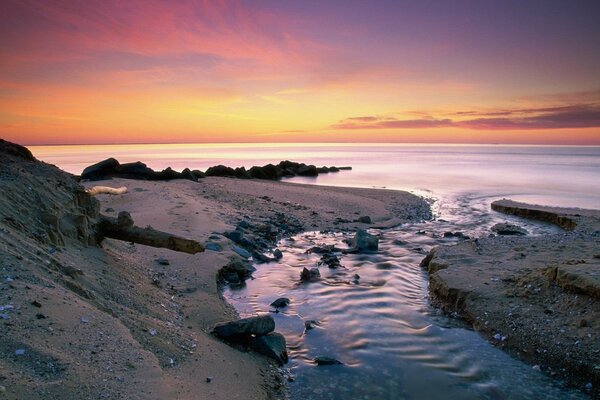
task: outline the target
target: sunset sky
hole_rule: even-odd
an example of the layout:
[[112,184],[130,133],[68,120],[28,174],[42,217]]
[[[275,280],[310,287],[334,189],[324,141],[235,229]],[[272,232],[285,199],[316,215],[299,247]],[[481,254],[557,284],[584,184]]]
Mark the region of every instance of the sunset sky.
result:
[[600,1],[415,1],[302,1],[262,0],[250,1],[63,0],[1,0],[0,5],[0,137],[23,144],[227,142],[410,142],[600,144]]

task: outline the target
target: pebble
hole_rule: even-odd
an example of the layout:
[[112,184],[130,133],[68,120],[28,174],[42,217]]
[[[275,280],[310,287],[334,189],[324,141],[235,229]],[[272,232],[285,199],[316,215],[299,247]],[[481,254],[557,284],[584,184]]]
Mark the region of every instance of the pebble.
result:
[[86,317],[81,317],[80,321],[83,323],[89,323],[89,319],[85,318]]
[[19,356],[21,355],[25,355],[26,351],[25,349],[19,349],[15,350],[15,355]]
[[155,261],[160,265],[170,265],[170,261],[162,257],[155,259]]
[[209,383],[211,383],[212,382],[214,378],[211,376],[210,376],[206,378],[206,382]]
[[42,306],[42,304],[36,300],[35,300],[31,302],[31,306],[32,305],[36,307],[41,308]]
[[155,336],[157,334],[157,330],[153,328],[149,329],[148,331],[151,336]]

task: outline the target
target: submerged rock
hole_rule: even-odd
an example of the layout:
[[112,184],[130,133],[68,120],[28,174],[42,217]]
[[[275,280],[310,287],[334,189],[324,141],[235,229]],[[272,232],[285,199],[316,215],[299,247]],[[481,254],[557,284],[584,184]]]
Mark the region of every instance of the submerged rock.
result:
[[248,343],[251,338],[255,336],[262,336],[274,331],[275,327],[275,320],[269,315],[261,315],[263,316],[252,317],[226,323],[216,325],[213,330],[213,334],[224,340],[241,343]]
[[230,259],[229,263],[221,268],[218,273],[218,279],[226,281],[230,283],[238,283],[250,277],[252,273],[257,269],[247,261],[237,257]]
[[280,365],[286,364],[288,360],[288,356],[286,348],[286,342],[284,336],[275,332],[273,332],[266,335],[255,337],[250,340],[250,348],[256,352],[274,360]]

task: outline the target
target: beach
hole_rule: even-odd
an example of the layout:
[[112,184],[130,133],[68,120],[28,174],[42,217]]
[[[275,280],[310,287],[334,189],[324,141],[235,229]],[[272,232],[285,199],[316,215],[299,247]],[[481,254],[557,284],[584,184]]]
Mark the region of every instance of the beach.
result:
[[[177,398],[181,399],[216,398],[260,399],[282,397],[281,373],[266,358],[235,349],[211,336],[210,332],[216,323],[237,319],[235,311],[222,300],[217,283],[217,272],[234,254],[222,233],[231,230],[243,219],[258,224],[276,212],[299,220],[303,229],[337,229],[341,219],[351,221],[365,215],[382,225],[427,217],[430,209],[422,199],[404,192],[361,189],[322,188],[281,183],[223,178],[207,178],[197,183],[189,181],[152,182],[125,180],[92,183],[128,188],[126,195],[96,195],[99,203],[90,198],[73,178],[54,167],[34,161],[20,148],[7,145],[2,154],[2,272],[1,303],[5,317],[2,322],[2,395],[6,398]],[[127,210],[138,226],[150,225],[154,228],[203,242],[213,235],[219,236],[223,251],[208,251],[192,255],[104,238],[100,248],[94,238],[94,221],[100,213],[110,215]],[[365,224],[343,223],[347,229]]]

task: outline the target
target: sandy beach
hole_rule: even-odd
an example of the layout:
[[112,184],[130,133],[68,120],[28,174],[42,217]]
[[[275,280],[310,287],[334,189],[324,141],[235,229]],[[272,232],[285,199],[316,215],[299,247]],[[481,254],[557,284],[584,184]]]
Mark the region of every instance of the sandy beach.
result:
[[[222,235],[243,220],[257,225],[277,214],[298,222],[297,228],[305,230],[350,229],[367,226],[354,221],[360,216],[370,216],[374,225],[388,226],[429,217],[429,204],[412,194],[397,191],[319,187],[271,182],[222,178],[206,178],[197,183],[191,181],[149,182],[118,179],[87,184],[129,188],[127,193],[118,195],[98,194],[95,202],[72,177],[53,167],[33,160],[22,148],[3,144],[0,176],[2,182],[0,232],[2,279],[0,290],[2,325],[0,376],[1,396],[12,399],[34,398],[57,399],[69,398],[192,399],[255,399],[280,398],[282,387],[276,366],[262,356],[237,350],[209,335],[215,324],[236,319],[235,313],[220,296],[216,278],[217,272],[235,253],[231,249],[231,241]],[[115,216],[119,211],[128,211],[138,226],[147,226],[203,242],[209,239],[221,244],[222,251],[207,251],[193,255],[108,239],[97,245],[94,230],[99,213]]]

